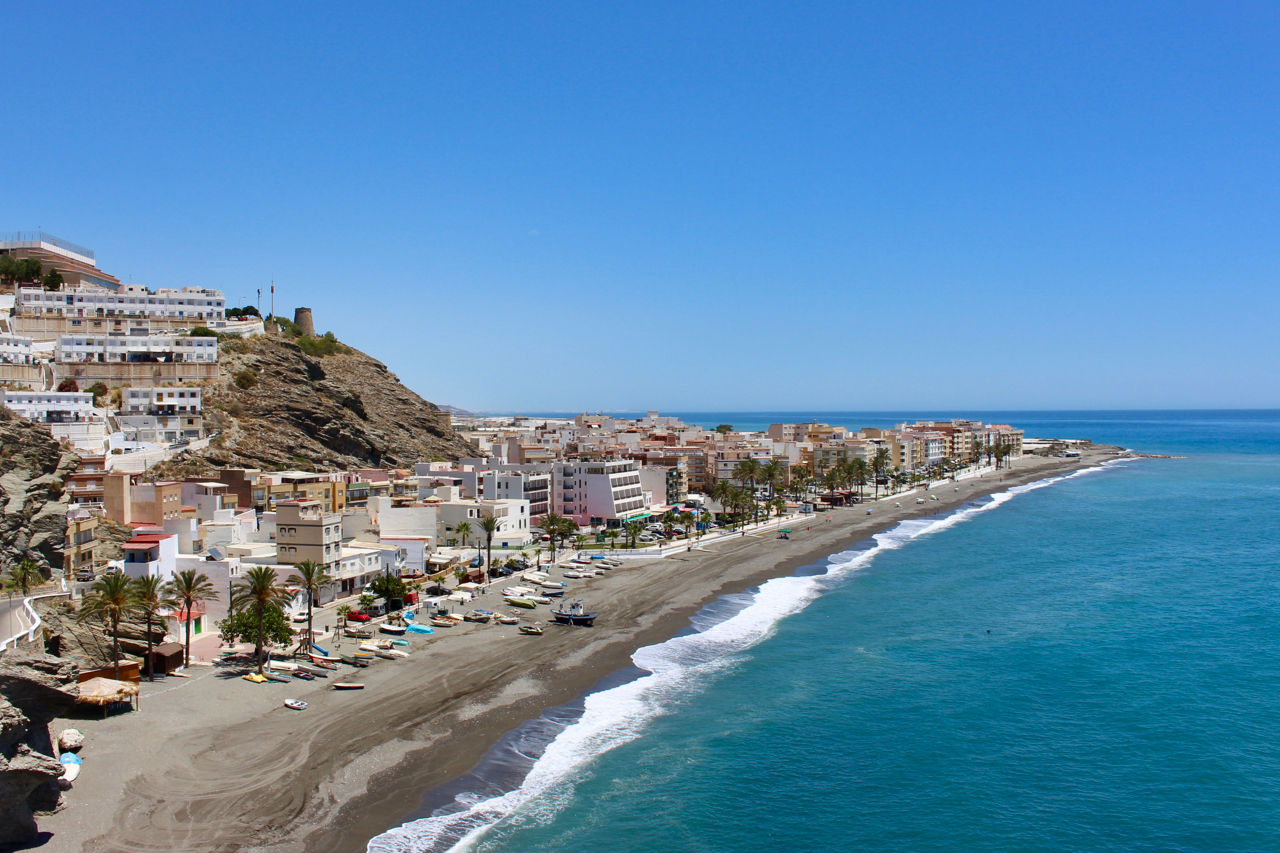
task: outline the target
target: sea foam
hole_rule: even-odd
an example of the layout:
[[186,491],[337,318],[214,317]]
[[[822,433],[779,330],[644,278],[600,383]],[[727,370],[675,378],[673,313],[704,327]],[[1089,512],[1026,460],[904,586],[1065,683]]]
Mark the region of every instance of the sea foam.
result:
[[706,608],[692,620],[693,632],[635,651],[632,661],[648,675],[618,686],[586,696],[582,716],[559,733],[535,762],[517,789],[489,798],[459,795],[453,811],[405,823],[370,840],[368,853],[460,853],[471,848],[498,822],[547,821],[571,800],[575,782],[593,759],[640,736],[649,723],[734,662],[737,655],[769,637],[780,620],[805,609],[809,603],[871,562],[882,551],[899,548],[921,536],[939,532],[1003,504],[1018,495],[1068,479],[1097,472],[1131,460],[1118,460],[1012,488],[949,514],[904,521],[891,529],[873,536],[873,546],[831,554],[824,574],[773,578],[751,593],[733,597],[722,621],[709,621]]

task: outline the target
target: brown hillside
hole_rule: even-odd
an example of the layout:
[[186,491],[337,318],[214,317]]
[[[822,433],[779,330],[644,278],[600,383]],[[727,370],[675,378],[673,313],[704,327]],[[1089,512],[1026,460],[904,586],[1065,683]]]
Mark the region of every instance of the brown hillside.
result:
[[420,460],[456,459],[474,451],[450,426],[448,415],[404,386],[383,364],[356,350],[340,346],[336,355],[310,356],[289,336],[261,336],[225,341],[220,345],[220,379],[206,384],[204,404],[208,431],[221,431],[209,447],[160,466],[152,473],[169,476],[200,473],[219,467],[243,467],[270,470],[301,468],[323,471],[360,467],[407,467]]

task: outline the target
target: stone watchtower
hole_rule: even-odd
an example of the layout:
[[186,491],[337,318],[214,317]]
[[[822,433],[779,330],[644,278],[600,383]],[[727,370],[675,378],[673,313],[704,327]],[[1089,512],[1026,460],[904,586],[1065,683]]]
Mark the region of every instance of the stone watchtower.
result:
[[294,321],[304,335],[315,337],[315,333],[316,335],[311,308],[300,307],[295,309],[295,314]]

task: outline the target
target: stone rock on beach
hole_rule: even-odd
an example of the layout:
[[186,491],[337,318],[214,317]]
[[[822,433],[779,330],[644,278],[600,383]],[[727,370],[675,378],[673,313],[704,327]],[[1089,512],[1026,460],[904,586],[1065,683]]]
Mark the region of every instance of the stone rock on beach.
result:
[[11,650],[0,656],[0,844],[17,844],[35,840],[38,831],[34,813],[55,811],[59,806],[61,793],[58,780],[64,769],[55,754],[48,726],[50,722],[73,706],[78,695],[78,670],[73,664],[47,655]]

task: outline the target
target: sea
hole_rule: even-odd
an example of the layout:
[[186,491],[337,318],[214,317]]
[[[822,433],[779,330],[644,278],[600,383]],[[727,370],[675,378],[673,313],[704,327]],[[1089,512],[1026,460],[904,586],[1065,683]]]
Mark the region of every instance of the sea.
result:
[[633,667],[511,733],[465,778],[422,794],[420,810],[368,843],[371,853],[471,850],[498,853],[661,851],[740,853],[791,847],[821,851],[1280,851],[1280,411],[1182,411],[1172,412],[841,413],[685,413],[688,422],[752,429],[777,421],[815,420],[850,426],[879,426],[924,417],[972,417],[1024,427],[1028,436],[1080,438],[1178,458],[1121,461],[1007,490],[944,517],[914,521],[846,546],[798,572],[706,606],[678,638],[636,652]]

